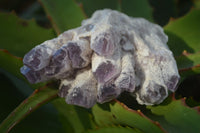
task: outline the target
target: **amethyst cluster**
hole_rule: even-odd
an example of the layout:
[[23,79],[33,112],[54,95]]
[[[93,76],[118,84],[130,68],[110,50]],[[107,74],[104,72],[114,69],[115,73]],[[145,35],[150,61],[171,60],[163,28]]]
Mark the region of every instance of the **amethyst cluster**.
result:
[[135,95],[139,104],[151,105],[161,103],[168,95],[168,90],[174,92],[176,88],[180,76],[179,76],[176,63],[172,53],[166,44],[168,40],[161,27],[142,18],[133,18],[119,12],[107,9],[96,11],[92,16],[92,17],[83,21],[80,27],[66,31],[54,39],[46,41],[32,49],[32,50],[25,55],[23,61],[24,65],[21,69],[21,73],[27,78],[30,83],[36,83],[54,79],[61,80],[59,91],[59,96],[65,98],[67,103],[82,106],[88,108],[92,107],[97,102],[102,103],[107,102],[119,96],[122,92],[126,91]]

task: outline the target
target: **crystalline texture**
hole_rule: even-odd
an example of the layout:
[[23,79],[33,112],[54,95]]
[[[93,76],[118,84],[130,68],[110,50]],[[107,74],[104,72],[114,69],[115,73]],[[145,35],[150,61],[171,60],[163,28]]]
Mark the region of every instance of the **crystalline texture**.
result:
[[58,95],[66,100],[67,103],[81,106],[88,108],[92,107],[96,102],[103,103],[118,97],[122,92],[126,91],[135,95],[139,104],[151,105],[161,103],[168,95],[168,90],[174,92],[176,89],[180,76],[179,77],[177,66],[172,53],[166,44],[168,40],[161,27],[142,18],[133,18],[119,12],[107,9],[96,11],[92,16],[92,17],[83,21],[80,27],[66,31],[55,39],[49,40],[37,46],[25,55],[23,60],[24,65],[21,69],[21,73],[32,83],[36,83],[52,79],[59,79],[61,82]]
[[74,81],[69,81],[66,79],[62,80],[60,87],[60,90],[59,95],[66,98],[66,102],[70,104],[73,104],[81,106],[88,108],[92,107],[96,102],[97,94],[96,86],[97,82],[94,77],[91,71],[92,70],[86,70],[78,74],[77,75]]
[[115,84],[117,88],[121,89],[121,92],[126,91],[130,92],[134,92],[135,90],[136,79],[135,78],[134,64],[133,55],[129,53],[127,53],[123,55],[122,60],[122,68],[124,69],[122,69],[120,74],[116,80],[115,79]]

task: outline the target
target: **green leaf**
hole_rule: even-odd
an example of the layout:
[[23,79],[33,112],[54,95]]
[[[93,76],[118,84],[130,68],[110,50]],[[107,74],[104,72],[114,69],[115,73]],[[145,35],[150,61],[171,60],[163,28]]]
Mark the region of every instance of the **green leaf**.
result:
[[32,113],[27,117],[24,119],[11,130],[10,133],[65,133],[62,127],[62,125],[60,121],[59,120],[58,113],[56,109],[49,103],[41,107]]
[[[32,113],[22,121],[13,128],[10,132],[11,133],[47,133],[45,132],[52,133],[56,133],[61,132],[62,128],[61,124],[58,119],[58,114],[53,105],[49,104],[45,105],[40,108],[33,113]],[[21,101],[22,101],[26,98],[27,94],[22,92],[16,88],[8,78],[0,73],[0,80],[1,88],[3,89],[2,93],[0,93],[0,119],[0,123],[5,119],[12,110],[19,105]],[[31,92],[32,92],[32,89],[29,88]]]
[[200,0],[193,0],[195,8],[200,8]]
[[95,120],[98,125],[98,126],[102,127],[112,125],[114,124],[119,125],[124,125],[133,128],[135,128],[143,132],[154,133],[164,132],[163,131],[163,130],[159,125],[157,122],[152,121],[145,116],[141,111],[135,111],[128,108],[123,104],[118,102],[115,102],[111,103],[107,103],[100,105],[101,104],[95,105],[92,109],[92,110],[94,117]]
[[[189,133],[187,132],[198,133],[200,130],[199,122],[200,120],[200,115],[198,111],[196,109],[186,106],[185,101],[184,99],[176,100],[174,99],[170,101],[171,102],[160,104],[162,105],[154,106],[150,106],[148,107],[155,116],[151,118],[160,122],[160,123],[167,132],[174,132]],[[156,115],[157,117],[157,118],[155,117]]]
[[8,114],[9,113],[25,98],[23,94],[18,91],[17,89],[11,82],[7,77],[0,72],[0,82],[1,86],[0,101],[0,111],[1,109],[0,118],[0,122],[4,120],[2,119],[5,119]]
[[59,113],[59,116],[61,123],[62,121],[63,127],[67,133],[68,132],[79,133],[89,129],[93,129],[95,126],[95,125],[93,121],[92,115],[90,111],[90,110],[80,107],[67,104],[63,98],[60,98],[52,102],[54,106],[55,106]]
[[153,10],[153,17],[155,22],[162,26],[166,25],[169,21],[170,17],[177,17],[177,10],[176,3],[175,1],[177,0],[149,0],[149,4],[150,3]]
[[87,17],[91,17],[92,14],[97,10],[103,9],[107,8],[117,10],[121,10],[120,7],[121,6],[119,0],[94,0],[96,1],[92,0],[77,0],[82,6],[85,13],[86,13]]
[[121,11],[130,16],[135,17],[142,17],[147,19],[151,21],[153,21],[152,10],[152,9],[148,1],[149,0],[121,0]]
[[188,76],[200,73],[200,52],[197,53],[185,55],[183,55],[176,57],[176,59],[179,70],[180,73],[182,78],[184,79],[185,78]]
[[135,17],[143,17],[149,20],[152,20],[152,10],[147,0],[113,0],[81,0],[77,0],[82,5],[84,10],[88,17],[89,17],[97,10],[108,8],[111,9],[118,10],[130,16]]
[[198,9],[193,9],[192,11],[183,17],[176,20],[171,20],[169,24],[164,27],[165,31],[167,34],[169,38],[169,42],[168,43],[169,47],[173,52],[175,57],[178,64],[179,70],[183,78],[190,75],[197,73],[200,73],[200,47],[200,36],[199,38],[200,32],[200,24],[199,26],[200,20],[200,10]]
[[[190,53],[195,53],[200,51],[200,37],[199,39],[200,31],[200,24],[199,26],[200,20],[200,10],[198,9],[193,9],[192,11],[183,17],[176,20],[171,20],[169,23],[169,24],[164,27],[165,31],[167,32],[169,37],[169,41],[168,44],[170,48],[174,53],[175,56],[181,55],[184,50],[185,50]],[[172,35],[172,39],[171,37]]]
[[80,26],[81,22],[85,17],[85,16],[78,4],[73,0],[39,0],[40,4],[41,3],[45,10],[53,26],[57,33],[58,34],[59,34],[69,29],[74,28],[78,26]]
[[23,65],[22,60],[22,58],[20,58],[11,54],[6,50],[2,49],[0,49],[0,63],[1,61],[0,66],[1,68],[11,73],[17,77],[23,79],[23,77],[21,73],[20,72],[20,67],[24,66]]
[[31,88],[30,84],[21,79],[20,79],[6,71],[0,68],[0,73],[4,74],[6,77],[7,78],[9,79],[6,79],[12,82],[12,83],[16,88],[17,89],[27,97],[32,93],[33,89],[34,88]]
[[134,129],[133,129],[126,127],[116,127],[112,126],[114,127],[108,127],[98,128],[94,130],[90,130],[86,132],[83,133],[112,133],[110,132],[117,133],[143,133],[141,131]]
[[38,89],[34,91],[32,95],[31,95],[25,100],[9,115],[0,125],[0,131],[1,133],[8,132],[18,123],[24,118],[32,112],[43,105],[44,104],[48,102],[57,97],[57,90],[52,89],[43,87],[45,88]]
[[188,106],[191,107],[198,107],[200,105],[200,101],[193,100],[195,99],[191,96],[189,97],[187,97],[185,101]]
[[56,37],[55,36],[52,29],[45,29],[41,27],[38,26],[34,20],[24,20],[19,18],[13,13],[0,13],[0,40],[1,44],[0,48],[2,49],[6,49],[7,50],[13,54],[20,57],[23,57],[25,53],[26,53],[36,45],[37,45],[45,41],[54,37]]

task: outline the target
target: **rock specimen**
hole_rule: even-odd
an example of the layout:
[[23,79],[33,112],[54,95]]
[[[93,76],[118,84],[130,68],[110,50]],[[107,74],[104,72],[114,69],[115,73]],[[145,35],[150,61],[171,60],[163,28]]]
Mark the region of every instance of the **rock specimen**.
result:
[[168,90],[174,92],[180,77],[178,73],[177,66],[172,53],[166,44],[168,40],[161,27],[142,18],[133,18],[119,12],[107,9],[96,11],[92,16],[92,17],[83,21],[81,26],[77,28],[69,30],[63,33],[56,38],[45,42],[37,46],[25,55],[23,61],[24,65],[21,69],[21,73],[32,83],[36,83],[58,78],[61,82],[59,89],[59,96],[64,97],[67,103],[82,106],[88,108],[92,107],[96,102],[103,103],[118,97],[122,92],[126,91],[135,94],[137,100],[139,104],[151,105],[161,103],[168,95]]

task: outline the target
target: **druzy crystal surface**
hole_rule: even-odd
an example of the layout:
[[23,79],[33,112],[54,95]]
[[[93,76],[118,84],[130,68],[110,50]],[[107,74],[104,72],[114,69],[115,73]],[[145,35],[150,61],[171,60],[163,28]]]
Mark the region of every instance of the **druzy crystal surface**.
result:
[[83,21],[80,27],[66,31],[58,36],[59,37],[47,41],[37,46],[25,55],[23,61],[24,65],[21,69],[21,73],[32,83],[36,83],[54,79],[61,80],[59,91],[59,96],[65,98],[67,103],[82,106],[88,108],[92,107],[96,102],[103,103],[118,97],[122,92],[126,91],[135,95],[139,104],[152,105],[161,103],[168,95],[168,90],[174,92],[176,88],[180,76],[179,76],[176,63],[172,53],[169,49],[167,45],[168,38],[165,34],[160,26],[152,23],[142,18],[133,18],[114,10],[106,9],[95,11],[92,17]]

